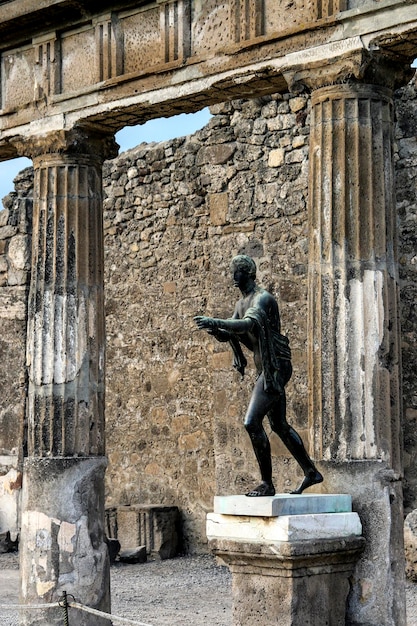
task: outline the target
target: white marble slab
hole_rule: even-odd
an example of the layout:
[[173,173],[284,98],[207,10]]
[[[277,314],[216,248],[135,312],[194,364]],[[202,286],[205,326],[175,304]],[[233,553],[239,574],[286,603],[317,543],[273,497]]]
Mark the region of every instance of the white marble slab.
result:
[[248,497],[244,495],[230,496],[214,496],[214,513],[241,516],[274,517],[285,515],[299,515],[323,513],[347,513],[352,511],[352,499],[350,495],[346,494],[302,494],[298,495],[284,494],[279,494],[274,496],[256,497]]
[[351,513],[335,513],[294,515],[275,517],[263,517],[224,515],[216,513],[207,514],[206,530],[208,539],[228,539],[239,541],[261,543],[279,541],[298,541],[312,539],[320,539],[341,538],[349,536],[362,536],[362,527],[358,514],[350,512]]

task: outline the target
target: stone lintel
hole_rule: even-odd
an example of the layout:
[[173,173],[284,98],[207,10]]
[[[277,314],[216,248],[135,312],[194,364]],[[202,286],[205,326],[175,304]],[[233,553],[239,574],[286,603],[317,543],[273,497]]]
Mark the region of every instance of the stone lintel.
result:
[[[409,6],[386,7],[374,2],[363,8],[360,16],[357,9],[339,14],[336,21],[321,23],[316,19],[280,34],[275,29],[271,34],[225,45],[224,38],[213,61],[211,44],[201,55],[182,58],[191,43],[179,21],[175,30],[168,26],[166,34],[166,59],[150,65],[140,48],[135,56],[139,62],[122,70],[120,42],[123,38],[115,33],[104,38],[107,42],[103,49],[103,38],[97,37],[100,47],[96,49],[91,39],[97,66],[104,65],[101,72],[88,71],[84,81],[79,68],[83,61],[83,47],[74,43],[74,53],[62,64],[58,52],[59,46],[55,31],[41,35],[31,48],[17,49],[10,53],[11,64],[27,72],[27,81],[22,80],[22,73],[17,70],[5,80],[0,153],[3,159],[16,156],[16,131],[20,136],[20,147],[24,149],[27,137],[44,134],[63,125],[68,129],[87,123],[97,130],[113,133],[126,125],[140,124],[156,117],[195,111],[205,106],[233,98],[254,97],[269,93],[287,92],[287,84],[304,88],[314,80],[314,88],[332,83],[346,80],[353,76],[362,79],[367,62],[364,58],[374,58],[381,48],[387,48],[385,66],[380,76],[392,75],[390,68],[396,63],[403,73],[408,71],[415,47]],[[38,45],[43,40],[45,49],[54,49],[57,57],[39,56]],[[65,74],[69,73],[69,83],[58,79],[60,65],[65,65]],[[176,60],[172,60],[173,49],[181,40]],[[107,12],[95,22],[105,24],[109,17]],[[67,43],[79,33],[63,37]],[[38,61],[34,69],[32,58],[36,52]],[[335,69],[334,59],[340,59],[339,69]],[[212,36],[212,45],[216,45],[216,36]],[[23,82],[24,87],[22,95],[19,88]],[[39,100],[32,100],[35,91]],[[157,28],[158,43],[161,34]]]
[[357,513],[331,513],[303,515],[284,515],[277,517],[258,517],[227,515],[223,515],[216,513],[208,513],[207,518],[207,535],[208,539],[217,538],[230,538],[238,541],[269,542],[283,541],[283,542],[338,538],[349,536],[359,536],[363,533],[361,523]]
[[303,494],[299,495],[285,494],[278,494],[274,496],[258,498],[251,498],[244,495],[230,496],[214,496],[214,513],[226,515],[271,517],[326,513],[350,513],[352,510],[352,497],[348,494]]

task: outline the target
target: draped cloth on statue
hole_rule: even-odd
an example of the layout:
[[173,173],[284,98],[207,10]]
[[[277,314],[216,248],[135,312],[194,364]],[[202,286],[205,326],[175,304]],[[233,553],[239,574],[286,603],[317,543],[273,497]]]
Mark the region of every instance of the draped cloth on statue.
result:
[[291,352],[288,338],[272,327],[266,313],[263,309],[256,307],[250,307],[245,314],[245,319],[250,319],[255,323],[256,333],[258,337],[262,363],[262,368],[264,376],[264,387],[265,391],[274,393],[283,393],[284,389],[284,385],[288,382],[291,374],[291,368],[288,368],[288,364],[283,368],[282,360],[287,361],[291,361]]

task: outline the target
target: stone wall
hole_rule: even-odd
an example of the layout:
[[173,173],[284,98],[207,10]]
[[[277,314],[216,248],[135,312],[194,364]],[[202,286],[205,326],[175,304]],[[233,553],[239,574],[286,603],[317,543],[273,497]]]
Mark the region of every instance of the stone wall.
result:
[[17,517],[20,499],[21,473],[21,464],[23,453],[23,436],[25,412],[26,379],[25,364],[26,326],[26,306],[30,264],[31,198],[32,173],[30,168],[18,176],[15,181],[18,191],[10,194],[4,199],[4,207],[0,215],[0,389],[0,533],[8,530],[15,534],[17,527]]
[[406,513],[417,508],[417,378],[416,374],[417,356],[417,101],[416,78],[408,86],[400,92],[397,99],[397,125],[396,130],[398,146],[398,158],[396,166],[397,188],[397,199],[399,226],[399,258],[401,298],[402,350],[403,373],[404,439],[404,469],[405,473],[404,502]]
[[[108,469],[107,474],[107,505],[148,504],[178,505],[183,515],[184,548],[189,551],[205,550],[205,514],[212,509],[212,495],[242,493],[259,478],[251,446],[242,422],[255,373],[251,364],[243,381],[233,367],[229,349],[196,329],[192,316],[205,313],[219,317],[230,316],[239,293],[231,284],[229,262],[236,253],[248,253],[257,260],[259,282],[274,293],[280,302],[283,332],[290,338],[293,355],[294,374],[288,385],[288,418],[309,446],[307,406],[307,208],[309,116],[309,97],[270,96],[261,99],[216,105],[210,123],[195,135],[159,144],[143,144],[105,165],[105,246],[107,345],[107,381],[106,404]],[[416,272],[416,206],[417,152],[416,139],[417,99],[414,84],[398,94],[397,161],[402,299],[405,425],[406,509],[417,508],[416,438],[417,384],[414,374],[417,347]],[[300,472],[275,435],[271,435],[277,490],[284,490],[296,483]],[[19,333],[8,327],[5,334],[16,355],[2,378],[23,373],[24,320],[19,318]],[[0,292],[16,298],[20,290],[23,309],[25,286],[5,286]],[[22,390],[20,386],[20,420],[23,415]],[[16,184],[25,187],[24,177]]]
[[[205,513],[211,509],[214,492],[240,493],[259,479],[253,455],[242,421],[254,374],[251,366],[243,382],[233,369],[231,351],[196,329],[192,316],[205,313],[220,316],[231,316],[239,292],[232,286],[228,263],[237,252],[251,253],[258,261],[260,282],[277,295],[281,304],[283,328],[289,335],[293,349],[295,374],[289,386],[289,417],[306,438],[307,434],[306,351],[306,292],[307,264],[306,215],[308,132],[308,102],[306,98],[269,98],[216,106],[211,122],[194,136],[157,145],[142,145],[107,164],[105,175],[105,208],[107,359],[107,448],[110,462],[107,475],[110,504],[161,503],[178,505],[184,515],[186,548],[199,549],[205,540]],[[276,480],[279,490],[288,485],[290,473],[285,472]],[[274,453],[282,454],[281,446],[274,436]]]

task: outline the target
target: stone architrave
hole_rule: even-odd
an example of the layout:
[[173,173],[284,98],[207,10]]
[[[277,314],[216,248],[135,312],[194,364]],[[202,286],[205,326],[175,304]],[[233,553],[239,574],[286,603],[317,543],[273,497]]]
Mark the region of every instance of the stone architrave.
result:
[[[104,375],[105,341],[103,282],[102,180],[101,171],[103,160],[116,154],[114,140],[81,130],[61,131],[19,146],[20,153],[32,155],[35,172],[33,224],[32,274],[29,298],[27,360],[29,372],[27,454],[24,466],[21,547],[21,603],[26,605],[56,602],[65,590],[81,603],[103,611],[110,610],[109,564],[104,525],[104,474],[106,466],[104,434]],[[30,610],[22,611],[22,624],[56,625],[60,609]],[[79,612],[78,625],[105,625],[108,620]]]
[[[396,225],[394,194],[392,87],[395,83],[395,66],[360,63],[353,60],[343,68],[334,68],[339,81],[346,71],[351,78],[343,84],[313,85],[310,148],[309,213],[310,258],[309,263],[309,347],[310,421],[315,458],[324,460],[322,467],[326,491],[346,491],[352,494],[354,507],[362,519],[367,547],[355,570],[347,609],[348,623],[372,626],[405,626],[404,565],[402,524],[400,359]],[[317,72],[318,84],[325,74]],[[325,78],[331,84],[331,70]],[[301,72],[294,79],[302,82]]]

